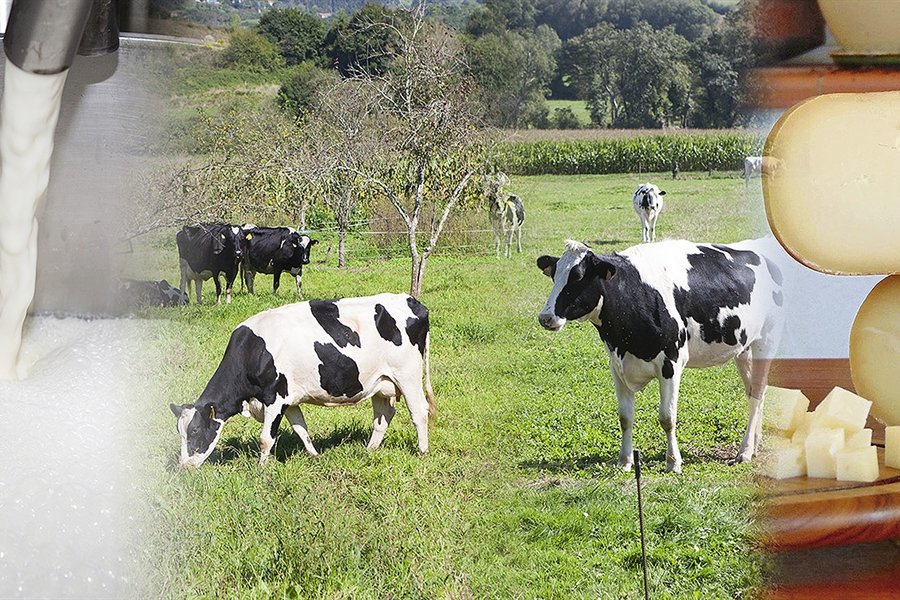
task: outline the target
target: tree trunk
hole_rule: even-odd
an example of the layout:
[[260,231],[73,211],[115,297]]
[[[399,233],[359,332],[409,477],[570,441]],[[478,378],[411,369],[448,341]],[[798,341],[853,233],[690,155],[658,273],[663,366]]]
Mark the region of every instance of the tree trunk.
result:
[[345,268],[345,246],[346,232],[343,228],[339,232],[338,262],[338,268]]

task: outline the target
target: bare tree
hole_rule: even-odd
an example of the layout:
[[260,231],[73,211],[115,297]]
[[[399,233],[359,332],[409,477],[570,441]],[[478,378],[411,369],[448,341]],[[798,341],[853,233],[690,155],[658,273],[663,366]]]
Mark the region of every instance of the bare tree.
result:
[[[411,262],[410,294],[417,297],[421,294],[427,260],[434,251],[449,215],[465,198],[465,191],[483,164],[485,137],[476,132],[480,111],[473,99],[473,84],[465,64],[462,48],[454,33],[440,25],[426,21],[424,4],[418,4],[412,11],[412,18],[401,23],[374,23],[373,28],[383,27],[392,29],[398,44],[388,50],[392,54],[389,68],[385,74],[375,75],[359,69],[353,78],[378,98],[381,122],[386,134],[382,141],[386,162],[377,163],[381,168],[376,172],[370,168],[359,173],[382,192],[396,209],[406,226]],[[420,250],[417,236],[424,225],[427,236],[425,247]]]

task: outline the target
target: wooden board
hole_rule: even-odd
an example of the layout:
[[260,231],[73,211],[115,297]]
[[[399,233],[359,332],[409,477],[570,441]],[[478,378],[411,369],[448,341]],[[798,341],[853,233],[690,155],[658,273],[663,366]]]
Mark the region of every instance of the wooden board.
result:
[[[879,449],[880,477],[873,483],[843,482],[805,477],[783,480],[761,479],[762,500],[759,505],[764,545],[771,551],[796,550],[846,544],[873,542],[900,538],[900,470],[883,467],[883,449]],[[830,360],[779,360],[774,364],[769,381],[771,385],[804,390],[814,406],[835,384],[853,390],[848,359]],[[870,422],[874,427],[873,439],[883,440],[883,426]]]

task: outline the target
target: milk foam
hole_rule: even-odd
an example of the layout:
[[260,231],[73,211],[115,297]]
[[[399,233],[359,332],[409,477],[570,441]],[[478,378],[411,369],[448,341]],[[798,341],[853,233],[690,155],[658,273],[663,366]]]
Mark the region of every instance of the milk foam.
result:
[[0,379],[18,379],[26,374],[17,367],[23,325],[34,296],[37,259],[37,229],[36,210],[47,194],[54,134],[59,114],[62,92],[68,71],[52,75],[38,75],[22,71],[7,59],[5,67],[4,90],[0,104],[0,218]]

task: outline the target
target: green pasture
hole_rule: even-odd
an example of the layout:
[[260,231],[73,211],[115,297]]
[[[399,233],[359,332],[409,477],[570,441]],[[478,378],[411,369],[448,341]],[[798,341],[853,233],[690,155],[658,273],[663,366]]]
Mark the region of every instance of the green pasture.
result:
[[[509,190],[521,195],[527,210],[521,254],[497,260],[485,214],[471,216],[466,226],[484,229],[466,239],[467,253],[453,247],[461,238],[447,234],[446,247],[429,261],[422,299],[431,312],[431,372],[438,410],[427,457],[416,455],[414,430],[402,402],[379,451],[364,449],[371,429],[371,404],[339,409],[303,408],[319,458],[310,458],[287,425],[283,425],[273,457],[263,469],[257,466],[259,423],[238,416],[230,420],[212,458],[198,470],[174,469],[180,445],[168,404],[194,402],[215,369],[232,329],[243,319],[266,308],[296,300],[292,282],[285,276],[277,298],[271,294],[271,276],[259,276],[252,298],[238,286],[233,303],[216,307],[212,282],[204,284],[204,306],[150,310],[143,316],[156,319],[152,364],[143,365],[155,378],[141,397],[144,484],[140,491],[146,523],[141,540],[141,582],[149,598],[351,599],[414,598],[640,598],[643,592],[635,478],[615,467],[620,431],[605,350],[591,325],[571,322],[560,332],[545,332],[536,322],[551,285],[534,265],[538,254],[562,252],[565,238],[582,240],[601,252],[612,252],[640,242],[640,226],[630,201],[636,184],[652,180],[668,192],[656,235],[719,242],[735,241],[764,232],[759,186],[746,190],[738,174],[687,174],[673,181],[670,174],[514,178]],[[638,396],[635,444],[645,460],[643,492],[652,598],[748,598],[757,592],[766,564],[754,551],[753,466],[729,466],[746,423],[746,405],[734,365],[687,372],[681,388],[679,439],[685,462],[682,475],[664,473],[665,439],[656,421],[658,387],[653,383]],[[338,270],[331,232],[313,232],[320,241],[304,274],[305,298],[329,298],[409,290],[409,260],[402,255],[371,257],[365,235],[350,236],[347,267]],[[123,262],[124,275],[179,282],[173,231],[146,236]]]

